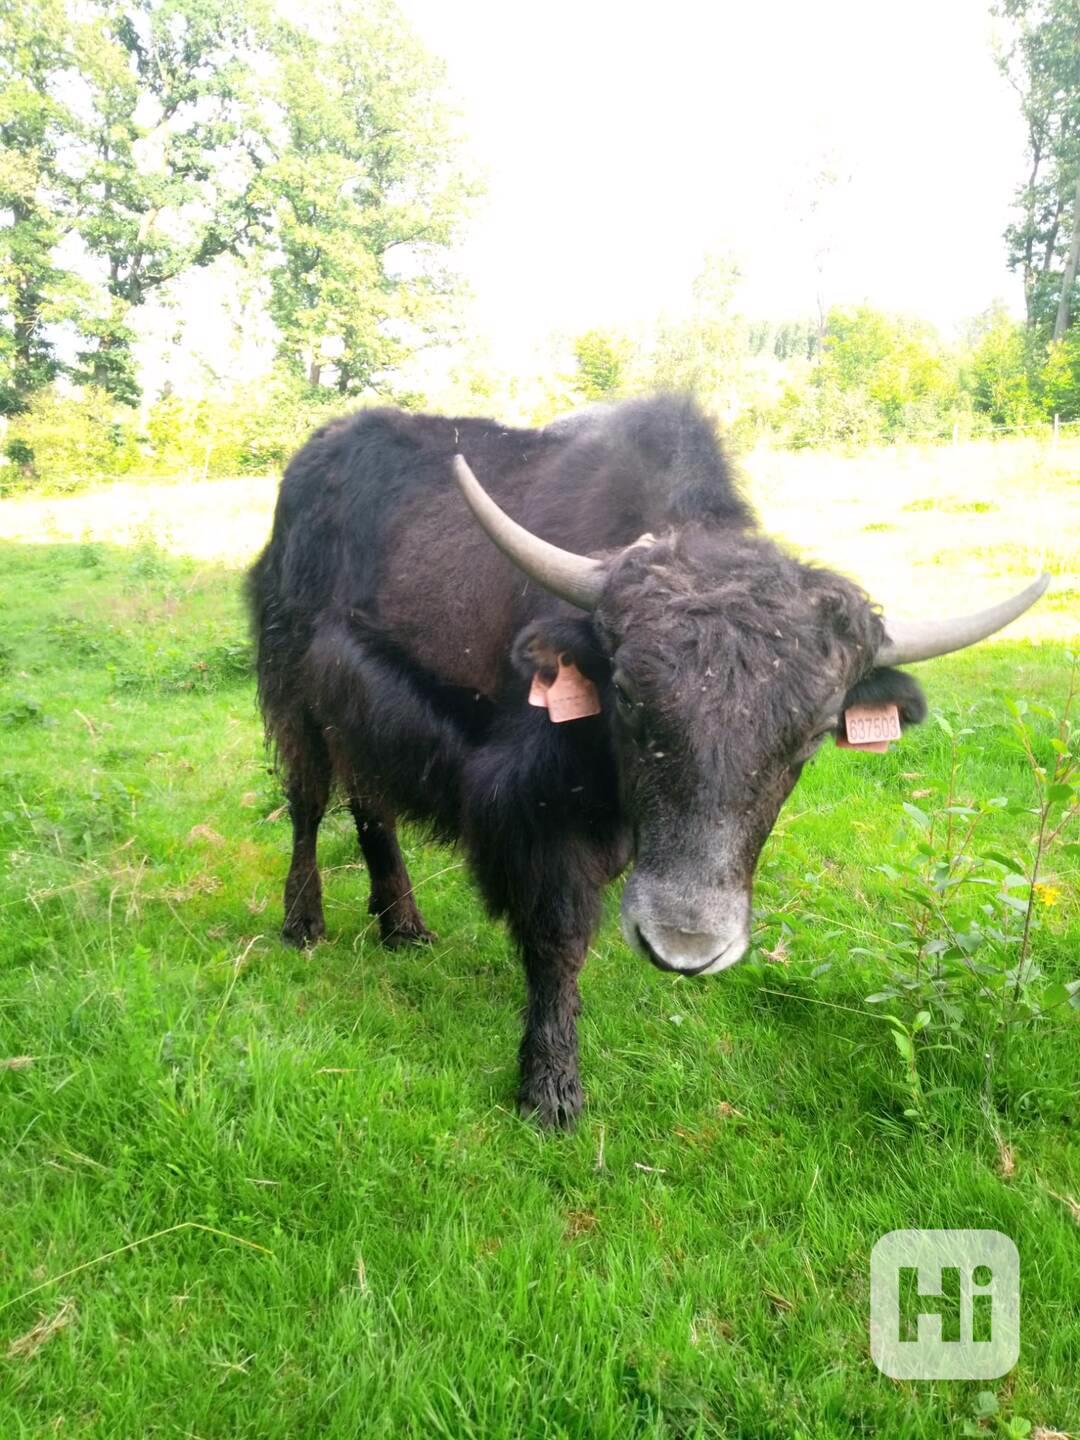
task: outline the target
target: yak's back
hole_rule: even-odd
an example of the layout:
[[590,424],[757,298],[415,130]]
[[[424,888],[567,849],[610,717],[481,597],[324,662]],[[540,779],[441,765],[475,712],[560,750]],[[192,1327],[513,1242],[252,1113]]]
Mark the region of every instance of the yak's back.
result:
[[688,523],[741,528],[754,525],[753,512],[741,495],[732,469],[714,425],[690,395],[666,394],[585,411],[549,426],[545,433],[558,435],[561,445],[548,463],[548,474],[531,488],[522,520],[539,533],[574,550],[589,552],[631,542],[644,531],[658,531]]
[[430,543],[448,550],[475,533],[475,522],[454,490],[450,458],[460,451],[496,500],[539,535],[581,552],[595,551],[629,543],[643,532],[691,522],[742,527],[753,523],[752,513],[740,494],[714,426],[689,396],[666,395],[587,410],[541,429],[521,429],[471,417],[452,418],[415,414],[390,408],[364,410],[321,426],[289,462],[280,488],[271,540],[253,575],[257,611],[260,591],[271,589],[277,605],[310,616],[333,602],[358,610],[376,609],[381,567],[405,516],[424,527],[424,510],[433,509]]

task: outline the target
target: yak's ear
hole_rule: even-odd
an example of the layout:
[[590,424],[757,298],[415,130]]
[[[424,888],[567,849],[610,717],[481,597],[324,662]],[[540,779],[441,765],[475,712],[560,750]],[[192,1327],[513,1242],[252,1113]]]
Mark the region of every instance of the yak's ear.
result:
[[593,625],[588,618],[572,618],[550,617],[531,622],[517,634],[512,649],[512,659],[515,667],[527,680],[538,674],[545,683],[553,682],[558,672],[560,658],[573,665],[590,680],[599,685],[610,676],[610,663],[600,646]]
[[925,720],[928,708],[924,692],[916,680],[906,672],[888,667],[873,669],[846,694],[842,710],[859,705],[874,706],[892,704],[897,705],[902,726],[917,724]]

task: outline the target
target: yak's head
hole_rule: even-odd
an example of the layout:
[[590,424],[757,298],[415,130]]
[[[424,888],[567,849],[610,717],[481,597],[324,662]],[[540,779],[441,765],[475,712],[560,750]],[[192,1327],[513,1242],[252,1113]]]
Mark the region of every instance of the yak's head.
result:
[[656,539],[650,536],[607,558],[574,555],[534,536],[499,510],[458,456],[456,474],[471,508],[492,539],[529,577],[588,616],[554,616],[526,626],[515,645],[518,661],[551,679],[561,657],[599,685],[614,732],[625,811],[633,830],[635,863],[623,897],[623,928],[629,942],[662,968],[689,974],[718,972],[738,962],[749,946],[752,874],[762,846],[804,765],[853,704],[896,704],[903,725],[923,720],[927,707],[918,683],[894,666],[940,655],[975,643],[1017,617],[1045,590],[1045,575],[1012,599],[979,614],[958,619],[908,623],[880,616],[861,589],[834,572],[801,563],[755,532],[688,526]]

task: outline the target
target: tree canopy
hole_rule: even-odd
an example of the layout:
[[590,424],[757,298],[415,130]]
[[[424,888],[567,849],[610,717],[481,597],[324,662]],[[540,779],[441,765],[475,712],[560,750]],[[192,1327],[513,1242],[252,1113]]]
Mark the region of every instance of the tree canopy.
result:
[[264,179],[281,258],[272,264],[272,314],[280,332],[282,357],[317,384],[329,369],[338,391],[351,394],[367,386],[445,324],[449,286],[443,259],[455,235],[470,188],[454,158],[453,120],[444,97],[444,70],[424,49],[390,0],[376,0],[365,6],[329,9],[317,30],[282,25],[277,34],[277,98],[287,139]]
[[73,34],[61,0],[8,0],[0,14],[0,211],[6,219],[0,231],[0,415],[22,411],[30,397],[60,373],[55,328],[78,313],[82,292],[76,276],[58,257],[58,247],[77,218],[78,180],[65,163],[81,125],[61,82],[73,72]]
[[0,296],[0,413],[15,413],[63,371],[129,404],[140,397],[132,350],[134,313],[154,294],[227,253],[268,270],[281,357],[317,385],[327,374],[342,393],[362,390],[448,323],[445,257],[471,190],[462,173],[441,67],[428,55],[390,0],[306,9],[294,24],[276,18],[257,0],[12,0],[0,9]]
[[1010,24],[1010,38],[1000,57],[1000,65],[1018,95],[1026,129],[1029,170],[1017,194],[1018,219],[1006,231],[1009,265],[1022,274],[1028,327],[1046,330],[1056,340],[1061,339],[1075,314],[1077,266],[1080,258],[1080,15],[1075,0],[1004,0],[996,12]]

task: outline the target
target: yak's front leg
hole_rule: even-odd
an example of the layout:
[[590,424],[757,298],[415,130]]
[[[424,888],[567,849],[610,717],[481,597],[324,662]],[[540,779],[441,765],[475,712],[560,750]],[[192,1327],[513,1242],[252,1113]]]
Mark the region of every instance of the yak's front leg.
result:
[[[609,813],[595,777],[604,774],[603,736],[590,748],[587,736],[562,736],[572,726],[557,726],[524,710],[507,722],[503,736],[476,751],[464,781],[464,836],[472,868],[491,914],[505,918],[522,957],[526,982],[525,1027],[520,1049],[519,1109],[547,1126],[571,1128],[582,1108],[583,1095],[578,1066],[577,1018],[581,1007],[577,981],[599,920],[601,889],[625,864],[627,844],[611,799]],[[584,749],[579,761],[573,746],[579,740]]]
[[547,955],[538,950],[527,948],[524,954],[527,988],[524,1032],[519,1053],[520,1072],[519,1105],[522,1115],[535,1115],[544,1125],[571,1128],[583,1107],[583,1093],[579,1071],[577,1024],[580,1002],[577,979],[584,957],[580,955]]
[[519,1107],[523,1115],[536,1115],[543,1125],[572,1128],[582,1108],[583,1095],[578,1062],[577,1018],[581,1007],[578,979],[599,915],[598,891],[579,880],[576,885],[562,876],[562,885],[544,896],[534,896],[528,915],[511,916],[511,924],[523,956],[527,991],[524,1032],[519,1053],[520,1067]]

